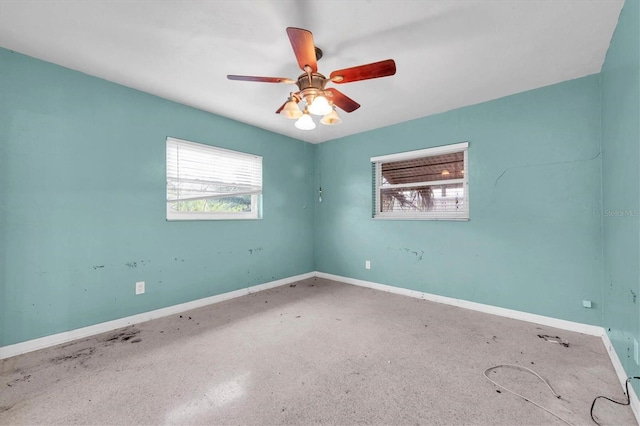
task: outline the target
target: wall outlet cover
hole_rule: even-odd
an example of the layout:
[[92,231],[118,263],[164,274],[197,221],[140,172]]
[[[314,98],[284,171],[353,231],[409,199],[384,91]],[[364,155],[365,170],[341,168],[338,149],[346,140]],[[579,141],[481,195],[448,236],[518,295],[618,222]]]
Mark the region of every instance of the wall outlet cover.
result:
[[365,268],[367,269],[371,269],[371,262],[368,260],[366,260],[365,263]]
[[639,344],[637,339],[634,339],[634,359],[637,365],[640,365],[639,354]]
[[583,307],[587,308],[591,308],[592,306],[592,302],[588,300],[583,300]]
[[139,282],[136,282],[135,289],[135,294],[137,295],[146,293],[145,292],[145,282],[143,281]]

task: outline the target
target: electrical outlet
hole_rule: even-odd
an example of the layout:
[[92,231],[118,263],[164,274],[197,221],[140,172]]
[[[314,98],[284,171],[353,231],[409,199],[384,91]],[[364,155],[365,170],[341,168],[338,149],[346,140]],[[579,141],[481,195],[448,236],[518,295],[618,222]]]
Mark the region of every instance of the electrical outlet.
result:
[[136,282],[135,287],[135,294],[137,295],[144,294],[145,292],[145,282],[143,281],[139,282]]
[[371,269],[371,262],[368,260],[366,260],[365,263],[365,268],[367,269]]
[[634,359],[637,365],[640,365],[639,358],[639,344],[637,339],[634,339]]

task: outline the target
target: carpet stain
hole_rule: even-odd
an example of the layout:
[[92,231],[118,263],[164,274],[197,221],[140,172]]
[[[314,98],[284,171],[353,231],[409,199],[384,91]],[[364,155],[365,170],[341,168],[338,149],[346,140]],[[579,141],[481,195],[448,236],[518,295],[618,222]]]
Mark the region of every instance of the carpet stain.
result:
[[50,362],[54,364],[58,364],[69,361],[74,360],[79,360],[81,364],[88,358],[95,353],[95,347],[84,348],[73,352],[71,354],[58,356],[50,359]]
[[131,328],[127,328],[117,333],[110,335],[105,341],[105,343],[110,344],[116,343],[117,341],[123,342],[127,341],[131,339],[141,332],[140,330]]
[[12,381],[7,383],[6,382],[7,386],[11,387],[16,384],[18,384],[21,382],[30,382],[31,375],[23,375],[22,377],[15,379]]
[[563,339],[558,336],[542,335],[539,334],[538,337],[545,340],[546,341],[551,343],[555,343],[561,345],[565,347],[569,347],[570,346],[568,342],[564,341]]

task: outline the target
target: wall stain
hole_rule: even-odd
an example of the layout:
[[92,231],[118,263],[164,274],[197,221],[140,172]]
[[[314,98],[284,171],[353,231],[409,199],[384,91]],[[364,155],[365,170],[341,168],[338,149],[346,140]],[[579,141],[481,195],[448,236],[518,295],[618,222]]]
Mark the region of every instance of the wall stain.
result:
[[[150,260],[141,260],[139,261],[132,261],[125,264],[127,267],[132,268],[136,268],[138,265],[139,262],[140,266],[144,266],[148,263],[152,263],[151,262]],[[94,269],[96,269],[95,266]]]
[[423,259],[424,251],[422,250],[420,250],[420,254],[419,255],[417,251],[412,251],[412,252],[416,257],[418,260],[422,260]]
[[257,247],[259,248],[251,249],[248,250],[250,254],[253,254],[255,252],[259,252],[263,250],[263,248],[261,247]]
[[407,248],[402,248],[404,249],[399,249],[400,251],[404,250],[407,254],[413,254],[416,258],[416,259],[420,261],[423,259],[424,251],[422,250],[411,250]]
[[93,266],[93,268],[94,270],[101,269],[105,267],[105,265],[95,265],[97,266]]
[[630,290],[632,297],[632,301],[635,305],[637,302],[637,297],[636,293],[632,290]]

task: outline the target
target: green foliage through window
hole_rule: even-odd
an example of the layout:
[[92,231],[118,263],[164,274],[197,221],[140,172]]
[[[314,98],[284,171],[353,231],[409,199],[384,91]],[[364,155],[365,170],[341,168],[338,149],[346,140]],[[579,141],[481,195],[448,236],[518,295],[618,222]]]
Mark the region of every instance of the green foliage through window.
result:
[[251,212],[251,195],[240,196],[220,198],[183,201],[175,202],[171,203],[172,209],[179,212],[202,212],[221,213],[244,212]]

